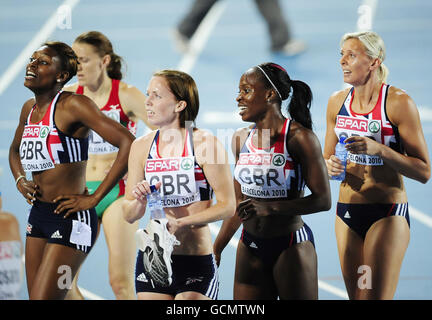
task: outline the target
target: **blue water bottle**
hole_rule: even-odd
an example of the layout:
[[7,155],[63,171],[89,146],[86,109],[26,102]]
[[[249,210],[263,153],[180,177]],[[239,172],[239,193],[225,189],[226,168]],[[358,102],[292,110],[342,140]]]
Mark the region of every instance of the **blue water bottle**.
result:
[[346,137],[342,135],[339,139],[339,141],[336,145],[335,150],[335,155],[340,161],[341,159],[342,164],[344,167],[344,171],[338,175],[337,176],[333,176],[332,179],[333,180],[343,181],[345,178],[347,159],[347,155],[348,151],[345,147],[346,145],[345,141]]
[[150,219],[161,219],[166,218],[164,210],[163,211],[161,196],[158,190],[156,189],[155,185],[150,185],[151,192],[152,193],[147,195],[147,202],[150,213]]

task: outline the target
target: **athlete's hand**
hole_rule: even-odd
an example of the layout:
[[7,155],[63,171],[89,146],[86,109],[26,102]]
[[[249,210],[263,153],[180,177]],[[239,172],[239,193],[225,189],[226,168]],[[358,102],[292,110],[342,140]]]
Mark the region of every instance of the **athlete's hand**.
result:
[[341,160],[336,157],[335,155],[331,155],[330,158],[325,160],[325,163],[327,168],[328,174],[330,177],[339,175],[340,174],[344,171],[344,167],[342,164]]
[[351,137],[346,139],[345,141],[347,150],[352,153],[357,154],[380,155],[381,151],[382,144],[374,140],[367,137],[353,136]]
[[247,220],[254,216],[254,215],[259,216],[267,216],[271,214],[271,208],[269,208],[269,203],[250,198],[249,198],[245,200],[241,202],[240,202],[237,208],[238,215],[241,219],[243,221]]
[[17,186],[18,191],[23,195],[27,202],[31,205],[33,205],[33,203],[36,199],[37,196],[41,197],[40,196],[39,186],[34,183],[33,181],[29,181],[25,178],[23,178],[18,181]]
[[222,250],[218,248],[218,247],[215,242],[213,246],[213,252],[215,260],[217,266],[219,267],[220,265]]
[[55,203],[59,203],[54,212],[56,214],[60,214],[66,211],[64,218],[67,218],[71,214],[75,212],[87,210],[93,208],[97,205],[98,201],[93,195],[89,195],[88,189],[86,186],[84,194],[78,195],[62,195],[57,197],[52,201]]
[[180,227],[179,223],[176,218],[171,217],[168,215],[166,215],[167,220],[168,218],[167,227],[168,231],[172,234],[175,234]]
[[[150,185],[148,181],[144,180],[140,181],[142,182],[138,182],[132,190],[132,194],[137,201],[145,206],[147,202],[147,197],[151,192]],[[161,182],[157,182],[155,186],[158,191],[161,185]]]

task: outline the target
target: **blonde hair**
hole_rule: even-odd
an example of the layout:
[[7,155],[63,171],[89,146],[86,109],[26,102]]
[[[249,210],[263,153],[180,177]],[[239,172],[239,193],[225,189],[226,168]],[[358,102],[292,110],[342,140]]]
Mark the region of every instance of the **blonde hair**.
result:
[[385,61],[386,51],[383,39],[375,32],[371,31],[364,31],[358,32],[348,33],[344,34],[341,40],[340,45],[342,46],[345,41],[351,39],[357,39],[364,45],[367,55],[373,59],[378,58],[381,62],[380,66],[378,70],[378,76],[381,82],[386,82],[389,72],[388,68],[383,64],[384,59]]

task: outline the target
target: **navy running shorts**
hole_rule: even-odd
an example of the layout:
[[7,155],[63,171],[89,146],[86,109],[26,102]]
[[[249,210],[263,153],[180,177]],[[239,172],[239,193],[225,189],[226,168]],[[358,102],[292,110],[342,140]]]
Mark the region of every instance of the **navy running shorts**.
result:
[[218,294],[219,286],[217,268],[213,254],[201,256],[185,255],[172,255],[172,284],[167,287],[163,287],[154,282],[145,270],[143,262],[143,251],[139,250],[136,263],[135,278],[136,292],[151,292],[165,294],[173,296],[188,291],[198,292],[216,301]]
[[307,224],[304,223],[302,227],[297,230],[292,232],[288,235],[269,238],[261,238],[249,233],[244,229],[242,230],[241,240],[244,244],[251,252],[255,256],[261,259],[266,269],[271,269],[282,252],[294,245],[306,241],[310,241],[315,247],[314,239],[312,231]]
[[96,241],[98,225],[98,219],[94,208],[87,210],[73,213],[64,219],[64,213],[55,215],[54,210],[59,204],[35,201],[31,209],[29,214],[26,232],[26,237],[34,237],[47,239],[49,243],[54,243],[74,248],[88,254]]
[[410,221],[408,207],[408,203],[370,204],[350,204],[337,202],[337,216],[341,218],[344,223],[348,225],[348,227],[355,231],[362,239],[365,239],[366,233],[375,222],[383,218],[391,216],[400,216],[405,217],[409,227],[410,225]]

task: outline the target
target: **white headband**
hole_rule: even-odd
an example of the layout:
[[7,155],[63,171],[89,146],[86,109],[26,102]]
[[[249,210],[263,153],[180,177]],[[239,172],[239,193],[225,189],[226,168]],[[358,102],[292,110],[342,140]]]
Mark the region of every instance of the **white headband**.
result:
[[261,70],[261,71],[265,76],[275,90],[282,101],[283,101],[283,100],[279,91],[269,77],[265,72],[260,66],[257,66],[258,69]]

